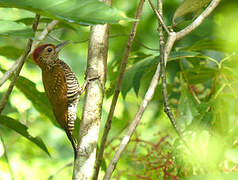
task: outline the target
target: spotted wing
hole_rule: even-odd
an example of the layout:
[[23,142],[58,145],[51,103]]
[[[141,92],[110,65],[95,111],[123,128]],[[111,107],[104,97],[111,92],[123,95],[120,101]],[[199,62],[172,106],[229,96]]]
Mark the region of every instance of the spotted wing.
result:
[[65,75],[63,68],[59,65],[55,65],[48,71],[44,70],[43,72],[42,70],[42,77],[45,90],[46,93],[50,102],[55,116],[57,121],[64,130],[67,130],[68,108],[67,91],[67,87]]

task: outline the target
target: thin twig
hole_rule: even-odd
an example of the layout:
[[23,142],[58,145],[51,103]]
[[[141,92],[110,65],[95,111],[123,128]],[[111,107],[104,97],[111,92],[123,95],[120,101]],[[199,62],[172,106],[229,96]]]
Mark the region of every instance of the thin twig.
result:
[[51,180],[52,179],[57,175],[63,170],[68,167],[72,166],[74,164],[71,162],[69,163],[68,163],[59,169],[53,174],[49,176],[48,180]]
[[[0,115],[3,109],[4,109],[10,95],[12,91],[16,81],[25,62],[29,53],[30,53],[31,49],[31,48],[33,41],[32,39],[29,39],[24,53],[23,54],[20,58],[18,68],[17,66],[16,72],[9,86],[7,91],[4,95],[0,101]],[[34,22],[32,26],[33,31],[36,32],[40,17],[41,16],[37,14],[35,18]]]
[[[32,54],[33,51],[36,46],[38,46],[41,41],[45,39],[48,34],[58,23],[58,21],[57,20],[53,20],[52,22],[48,24],[46,28],[45,28],[37,39],[33,44],[31,50],[32,51],[28,54],[28,58],[30,54]],[[8,71],[6,71],[0,80],[0,87],[5,83],[16,70],[19,66],[19,64],[22,60],[22,56],[20,56]]]
[[161,15],[157,10],[153,4],[151,0],[148,0],[153,10],[157,16],[162,26],[168,35],[170,32],[165,24]]
[[212,1],[209,5],[195,20],[188,26],[182,30],[178,32],[177,33],[176,41],[182,38],[190,33],[195,29],[203,22],[205,18],[209,16],[211,13],[217,6],[220,2],[222,0],[212,0]]
[[[111,104],[107,120],[105,126],[101,142],[98,154],[97,155],[96,163],[95,168],[95,173],[98,174],[100,167],[102,162],[105,145],[111,126],[112,121],[115,109],[120,91],[122,83],[122,81],[125,71],[128,61],[129,54],[132,46],[133,41],[135,37],[136,32],[140,17],[141,17],[143,7],[145,0],[140,0],[139,4],[137,9],[136,16],[137,21],[134,22],[132,27],[128,41],[125,52],[124,56],[121,63],[119,74],[116,85],[113,98]],[[98,176],[93,176],[96,177]]]
[[4,150],[4,156],[8,165],[8,167],[10,174],[12,180],[14,180],[14,175],[10,162],[8,157],[7,150],[4,140],[0,132],[0,139],[1,139]]
[[19,64],[21,57],[16,60],[16,61],[8,71],[6,71],[0,80],[0,88],[9,78],[16,70],[19,65]]
[[[175,130],[179,136],[180,138],[181,136],[181,134],[177,126],[174,118],[170,109],[168,101],[167,89],[166,76],[166,67],[164,59],[164,37],[162,25],[160,21],[157,23],[159,24],[158,29],[160,45],[160,56],[161,72],[162,86],[162,90],[164,105],[164,110],[168,116]],[[163,16],[162,7],[162,2],[158,0],[158,11],[161,16]]]
[[176,122],[169,105],[168,100],[167,88],[166,75],[166,67],[163,56],[161,56],[161,72],[162,86],[162,90],[164,106],[164,110],[171,122],[171,123],[173,126],[176,132],[183,141],[183,139],[181,133],[179,129],[176,124]]

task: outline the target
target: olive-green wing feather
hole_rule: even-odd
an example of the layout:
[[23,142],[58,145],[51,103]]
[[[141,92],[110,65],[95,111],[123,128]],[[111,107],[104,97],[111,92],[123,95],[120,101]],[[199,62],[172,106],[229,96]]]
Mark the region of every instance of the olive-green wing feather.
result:
[[67,86],[64,71],[62,67],[58,65],[54,65],[50,70],[51,71],[43,71],[42,73],[42,77],[45,90],[46,93],[50,102],[57,121],[64,130],[67,130],[67,122],[68,110],[67,91]]

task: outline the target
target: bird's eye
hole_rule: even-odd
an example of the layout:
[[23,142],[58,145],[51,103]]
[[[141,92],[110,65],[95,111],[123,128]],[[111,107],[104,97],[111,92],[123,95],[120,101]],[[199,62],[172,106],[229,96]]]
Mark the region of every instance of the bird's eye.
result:
[[52,51],[52,48],[48,48],[47,51],[50,52]]

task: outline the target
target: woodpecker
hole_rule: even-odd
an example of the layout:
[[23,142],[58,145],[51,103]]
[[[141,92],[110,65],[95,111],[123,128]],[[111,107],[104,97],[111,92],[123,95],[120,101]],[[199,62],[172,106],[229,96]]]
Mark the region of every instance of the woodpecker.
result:
[[82,90],[79,86],[78,81],[75,75],[70,68],[66,63],[59,59],[58,54],[61,49],[69,42],[67,41],[57,45],[49,44],[45,44],[41,45],[34,50],[33,55],[33,59],[36,64],[41,68],[42,72],[42,79],[45,91],[48,98],[50,102],[56,119],[59,124],[66,133],[68,138],[70,141],[74,150],[74,156],[76,159],[77,151],[77,146],[76,141],[73,136],[74,124],[76,117],[77,107],[80,97]]

